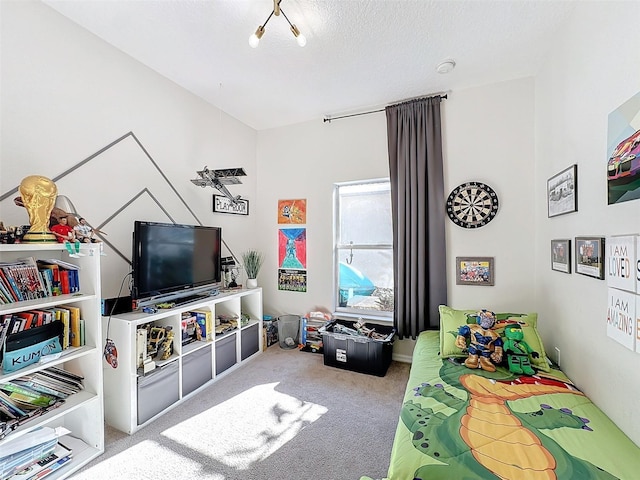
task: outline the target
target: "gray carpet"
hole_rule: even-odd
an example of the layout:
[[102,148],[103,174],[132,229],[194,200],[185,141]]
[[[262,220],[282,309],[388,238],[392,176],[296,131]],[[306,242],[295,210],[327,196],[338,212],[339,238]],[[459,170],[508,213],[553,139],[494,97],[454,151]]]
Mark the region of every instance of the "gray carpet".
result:
[[166,479],[259,480],[275,479],[358,480],[363,474],[378,479],[386,475],[394,434],[410,368],[410,364],[393,362],[384,378],[323,366],[323,355],[282,349],[276,344],[133,435],[129,436],[106,426],[106,453],[71,477],[77,480],[125,479],[154,480]]

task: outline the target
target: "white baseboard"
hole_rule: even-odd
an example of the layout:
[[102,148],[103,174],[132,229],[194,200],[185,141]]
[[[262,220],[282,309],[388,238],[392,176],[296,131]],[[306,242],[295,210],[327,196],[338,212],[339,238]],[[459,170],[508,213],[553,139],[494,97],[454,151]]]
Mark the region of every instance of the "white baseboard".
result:
[[392,354],[392,360],[405,363],[412,363],[412,357],[408,355],[398,354]]

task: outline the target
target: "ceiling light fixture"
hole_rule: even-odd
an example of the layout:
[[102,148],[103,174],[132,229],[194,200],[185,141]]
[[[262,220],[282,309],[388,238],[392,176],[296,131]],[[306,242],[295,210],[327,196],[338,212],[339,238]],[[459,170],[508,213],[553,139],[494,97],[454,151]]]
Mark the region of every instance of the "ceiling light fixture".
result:
[[258,27],[254,34],[249,37],[249,44],[252,48],[256,48],[265,31],[265,27],[273,15],[279,16],[281,12],[288,23],[293,34],[299,46],[304,47],[306,44],[306,37],[301,33],[296,25],[291,23],[285,13],[280,7],[281,0],[273,0],[274,6],[272,11],[264,23]]

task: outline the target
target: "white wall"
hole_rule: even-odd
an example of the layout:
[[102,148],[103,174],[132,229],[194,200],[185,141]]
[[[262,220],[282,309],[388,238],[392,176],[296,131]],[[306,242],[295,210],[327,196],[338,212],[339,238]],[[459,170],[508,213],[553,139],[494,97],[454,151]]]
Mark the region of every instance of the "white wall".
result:
[[[445,160],[445,191],[449,191],[462,182],[473,180],[486,182],[497,192],[501,207],[495,219],[482,229],[468,230],[456,226],[447,219],[447,235],[449,290],[449,304],[456,308],[488,308],[498,311],[534,311],[532,259],[534,233],[533,218],[533,123],[534,79],[528,78],[482,87],[452,92],[442,104]],[[258,133],[258,173],[259,179],[257,219],[260,234],[255,239],[256,245],[267,254],[267,260],[259,276],[265,295],[265,312],[276,314],[288,313],[301,314],[318,307],[331,308],[333,291],[332,242],[332,189],[334,182],[389,177],[385,113],[376,113],[324,123],[320,120]],[[277,291],[277,200],[289,198],[307,198],[308,292],[302,293]],[[455,286],[455,260],[456,256],[494,256],[496,261],[496,283],[495,287]],[[413,341],[401,341],[394,346],[395,355],[410,355]]]
[[[540,328],[547,351],[553,357],[555,345],[561,349],[561,367],[636,443],[640,445],[640,413],[637,407],[640,390],[638,379],[640,356],[608,338],[606,334],[607,282],[574,273],[570,275],[550,271],[550,240],[585,235],[602,236],[640,233],[640,200],[608,206],[606,189],[607,139],[607,122],[609,114],[640,91],[638,76],[640,69],[640,33],[637,28],[625,28],[640,19],[640,4],[636,2],[584,2],[564,30],[564,37],[550,54],[546,64],[536,79],[536,115],[535,206],[536,231],[535,254],[539,267],[536,276],[536,301],[541,318]],[[546,180],[574,163],[578,165],[578,212],[548,219],[546,207]]]
[[[29,224],[26,210],[14,205],[12,192],[24,177],[36,173],[53,179],[128,132],[133,132],[166,178],[153,165],[140,146],[130,137],[56,182],[60,194],[70,197],[79,212],[94,226],[102,224],[109,244],[130,259],[133,220],[145,220],[222,226],[225,240],[238,255],[249,243],[254,218],[212,213],[212,188],[198,188],[189,182],[205,164],[211,168],[244,167],[247,173],[244,184],[233,187],[233,192],[254,201],[257,180],[255,131],[216,109],[94,36],[43,4],[30,2],[0,2],[2,13],[2,55],[0,196],[7,196],[0,204],[0,218],[7,225]],[[109,246],[103,261],[103,296],[115,296],[129,265]],[[114,218],[109,218],[147,187],[148,192],[135,200]]]

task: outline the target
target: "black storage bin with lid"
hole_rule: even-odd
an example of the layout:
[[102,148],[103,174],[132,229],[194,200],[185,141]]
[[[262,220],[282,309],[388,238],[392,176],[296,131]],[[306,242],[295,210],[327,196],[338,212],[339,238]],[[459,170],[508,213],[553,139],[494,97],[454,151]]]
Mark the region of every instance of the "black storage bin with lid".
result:
[[323,352],[325,365],[377,376],[385,376],[392,359],[393,341],[395,334],[395,329],[390,326],[366,323],[363,325],[369,329],[373,329],[378,333],[385,336],[382,340],[359,335],[351,335],[343,333],[341,327],[355,330],[354,326],[356,322],[345,320],[334,320],[319,330],[323,338]]

